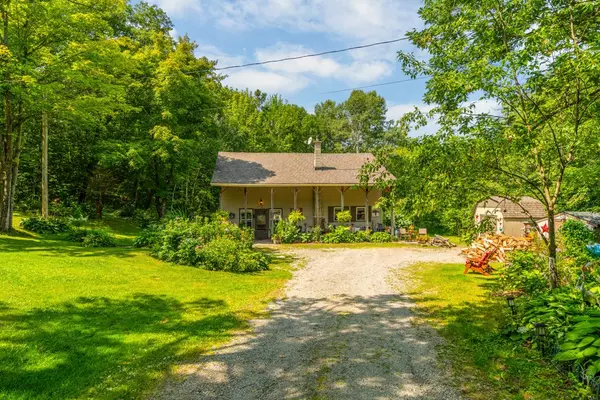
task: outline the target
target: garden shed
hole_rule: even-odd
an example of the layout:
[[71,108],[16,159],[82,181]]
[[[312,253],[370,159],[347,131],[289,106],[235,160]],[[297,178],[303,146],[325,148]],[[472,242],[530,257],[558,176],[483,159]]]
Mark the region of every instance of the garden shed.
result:
[[531,197],[523,196],[518,203],[501,196],[492,196],[476,204],[474,215],[475,223],[481,223],[485,220],[490,220],[493,225],[494,233],[517,237],[524,236],[529,227],[533,227],[533,220],[537,220],[546,216],[546,211],[542,203],[538,200]]

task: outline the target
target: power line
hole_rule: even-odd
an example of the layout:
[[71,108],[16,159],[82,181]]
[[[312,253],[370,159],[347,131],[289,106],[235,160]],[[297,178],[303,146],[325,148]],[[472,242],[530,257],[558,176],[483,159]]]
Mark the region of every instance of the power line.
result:
[[320,94],[329,94],[340,93],[348,91],[358,90],[363,89],[383,86],[402,83],[425,79],[429,78],[429,76],[421,76],[423,77],[418,77],[413,79],[409,79],[393,81],[383,83],[364,86],[337,90],[319,93]]
[[401,38],[384,41],[363,45],[334,50],[311,54],[289,57],[278,59],[268,60],[260,62],[256,62],[244,64],[215,68],[215,70],[224,70],[248,67],[268,64],[294,60],[306,58],[322,56],[323,55],[332,54],[354,50],[372,47],[387,44],[393,43],[409,39],[406,36]]

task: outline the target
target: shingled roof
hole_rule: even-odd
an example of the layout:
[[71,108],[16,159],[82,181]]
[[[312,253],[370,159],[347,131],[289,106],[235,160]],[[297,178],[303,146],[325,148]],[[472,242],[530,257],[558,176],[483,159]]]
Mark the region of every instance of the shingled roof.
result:
[[520,205],[514,202],[499,196],[493,196],[478,203],[476,207],[490,208],[499,209],[502,213],[504,218],[508,218],[525,219],[530,217],[523,211],[523,208],[529,212],[534,219],[542,218],[546,216],[547,214],[542,203],[536,199],[526,196],[522,197],[520,201]]
[[219,152],[211,184],[217,186],[253,186],[330,185],[351,186],[359,183],[359,171],[364,164],[373,160],[374,156],[369,153],[355,153],[337,154],[321,153],[322,168],[314,168],[314,153],[258,153],[236,152]]

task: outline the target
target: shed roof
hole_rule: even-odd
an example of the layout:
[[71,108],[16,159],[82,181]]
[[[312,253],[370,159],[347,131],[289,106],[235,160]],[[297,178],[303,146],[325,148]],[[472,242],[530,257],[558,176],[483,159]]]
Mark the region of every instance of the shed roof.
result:
[[600,213],[593,212],[577,211],[568,211],[560,214],[566,214],[583,221],[587,223],[591,226],[595,228],[600,227]]
[[[371,153],[351,153],[339,154],[321,153],[322,168],[314,169],[314,153],[259,153],[237,152],[219,152],[211,184],[217,186],[288,186],[297,185],[301,186],[322,185],[355,185],[359,183],[359,173],[362,166],[375,158]],[[374,184],[375,176],[369,181]]]
[[499,196],[493,196],[478,203],[476,207],[490,208],[499,209],[502,213],[504,218],[515,219],[529,219],[529,216],[523,210],[523,208],[528,211],[534,219],[542,218],[547,215],[546,211],[542,203],[538,200],[531,197],[525,196],[517,203]]

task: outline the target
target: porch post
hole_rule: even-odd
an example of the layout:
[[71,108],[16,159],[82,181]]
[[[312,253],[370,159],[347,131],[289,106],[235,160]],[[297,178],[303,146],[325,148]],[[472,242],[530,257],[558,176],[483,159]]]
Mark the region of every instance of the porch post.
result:
[[365,190],[364,188],[365,196],[365,228],[368,229],[369,227],[369,215],[370,217],[369,208],[369,201],[368,197],[369,191],[368,185]]
[[272,235],[272,233],[274,225],[274,219],[273,221],[274,215],[274,190],[272,187],[270,190],[270,230],[269,234]]
[[297,195],[299,190],[298,188],[294,188],[292,189],[293,195],[293,203],[294,211],[298,210],[297,209]]
[[315,220],[316,226],[320,227],[320,219],[321,221],[320,212],[320,194],[321,190],[319,187],[315,187],[314,191],[315,193],[315,208],[314,212],[315,216]]
[[341,198],[341,208],[343,212],[344,210],[344,194],[346,190],[348,190],[349,189],[342,186],[340,188],[336,188],[340,194]]
[[247,225],[247,189],[245,186],[243,190],[244,194],[244,225],[242,226],[246,227]]

